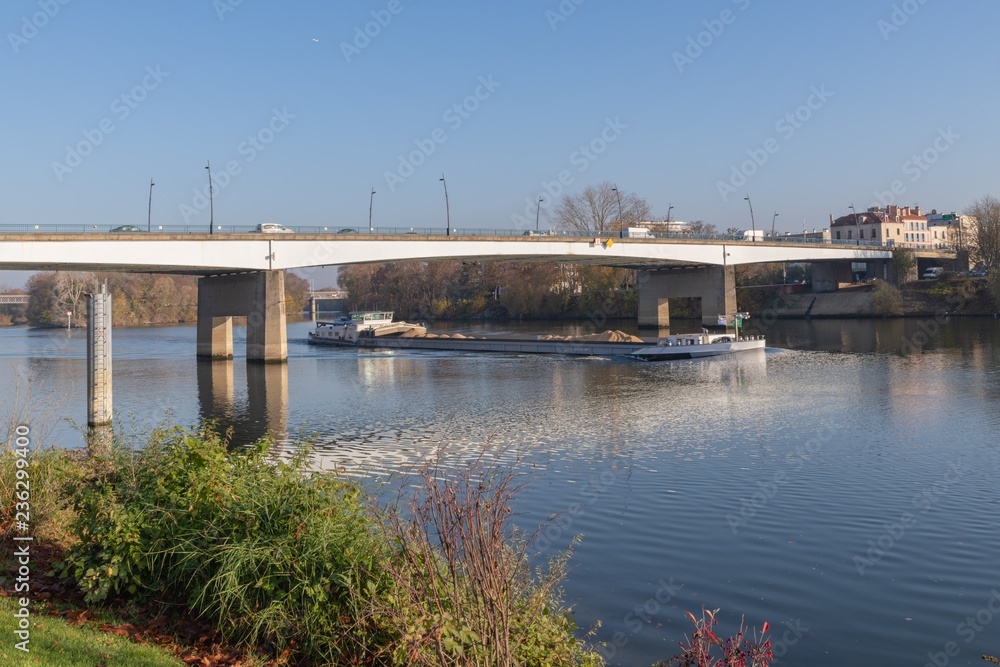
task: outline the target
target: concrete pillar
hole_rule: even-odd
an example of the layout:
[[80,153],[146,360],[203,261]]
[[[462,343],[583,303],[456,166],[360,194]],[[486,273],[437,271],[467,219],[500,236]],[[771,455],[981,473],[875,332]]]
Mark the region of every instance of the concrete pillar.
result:
[[198,284],[197,357],[204,359],[232,359],[232,316],[245,316],[247,320],[247,358],[248,362],[281,363],[287,361],[287,342],[283,271],[263,271],[257,272],[201,277]]
[[310,313],[311,321],[316,321],[318,316],[317,305],[317,299],[313,297],[310,297]]
[[669,298],[694,297],[701,299],[701,316],[703,326],[716,326],[719,316],[736,312],[735,272],[733,266],[707,266],[709,267],[643,271],[639,275],[639,326],[669,327]]
[[90,294],[87,298],[87,385],[88,425],[92,427],[112,423],[112,350],[111,343],[112,321],[112,297],[106,290],[106,286],[102,285],[98,294]]
[[284,271],[265,271],[257,274],[253,307],[247,315],[247,362],[282,363],[287,362],[287,339],[284,282]]
[[830,261],[828,262],[813,262],[812,267],[812,290],[816,293],[832,292],[838,290],[841,284],[852,284],[852,261]]

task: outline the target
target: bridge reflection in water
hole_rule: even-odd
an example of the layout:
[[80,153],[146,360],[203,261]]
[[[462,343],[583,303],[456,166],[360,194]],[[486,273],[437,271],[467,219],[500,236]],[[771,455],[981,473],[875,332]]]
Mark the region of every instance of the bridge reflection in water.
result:
[[246,393],[243,401],[243,391],[238,391],[235,382],[234,364],[233,360],[203,361],[197,363],[197,379],[199,414],[200,421],[214,421],[222,432],[232,429],[231,443],[237,446],[246,446],[265,436],[271,436],[279,443],[287,438],[288,418],[288,368],[286,364],[245,364],[246,374]]

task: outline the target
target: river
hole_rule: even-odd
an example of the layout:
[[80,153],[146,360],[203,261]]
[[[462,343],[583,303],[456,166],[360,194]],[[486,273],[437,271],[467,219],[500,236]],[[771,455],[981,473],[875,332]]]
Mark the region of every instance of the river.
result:
[[[646,363],[618,359],[344,350],[307,346],[308,322],[290,323],[288,366],[250,366],[242,362],[198,363],[193,359],[195,330],[184,326],[119,329],[114,332],[114,396],[118,427],[139,434],[163,422],[187,424],[214,418],[241,443],[273,430],[282,446],[312,441],[318,464],[361,478],[379,478],[410,468],[442,447],[449,463],[467,459],[486,447],[517,464],[528,484],[516,500],[519,524],[529,527],[557,514],[542,534],[541,547],[558,551],[579,535],[564,590],[581,628],[594,627],[610,665],[648,665],[671,656],[690,625],[683,612],[719,608],[720,630],[732,634],[744,615],[749,626],[770,622],[779,666],[980,665],[980,653],[1000,654],[1000,411],[1000,322],[992,319],[782,321],[756,324],[769,337],[767,353],[709,361]],[[85,331],[0,329],[0,376],[5,412],[28,407],[35,432],[58,446],[79,447],[85,414]],[[505,325],[454,325],[455,330],[511,330]],[[581,328],[535,323],[518,331]]]

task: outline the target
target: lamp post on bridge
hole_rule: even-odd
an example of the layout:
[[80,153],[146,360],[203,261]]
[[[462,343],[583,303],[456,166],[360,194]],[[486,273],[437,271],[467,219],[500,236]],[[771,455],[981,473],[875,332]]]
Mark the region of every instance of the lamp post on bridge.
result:
[[446,222],[447,226],[446,231],[446,236],[450,236],[450,206],[449,204],[447,187],[444,172],[439,180],[444,184],[444,191],[446,203]]
[[373,201],[374,195],[376,192],[372,187],[370,199],[369,220],[369,232],[371,233],[373,232],[372,217]]
[[210,166],[210,162],[208,160],[206,168],[208,175],[210,191],[210,230],[210,235],[214,234],[214,209],[212,177]]
[[624,223],[622,219],[622,208],[621,204],[620,193],[616,185],[612,189],[615,193],[617,198],[618,208],[618,219],[620,231],[620,238],[624,238]]
[[752,228],[752,234],[751,238],[754,243],[756,240],[756,236],[755,223],[751,200],[748,193],[745,198],[748,203],[750,209]]
[[669,232],[670,231],[669,227],[670,219],[670,213],[673,208],[672,204],[668,204],[668,210],[666,216],[666,222],[668,223],[668,227],[667,231]]
[[539,231],[539,223],[540,205],[544,200],[540,195],[537,200],[536,209],[536,232]]
[[775,221],[779,214],[777,211],[775,211],[772,218],[772,230],[771,234],[773,238],[775,235]]
[[861,246],[860,242],[861,238],[861,223],[857,213],[855,207],[853,203],[848,207],[852,210],[854,217],[855,223],[858,233],[857,245]]
[[152,177],[150,182],[149,199],[148,214],[147,227],[147,231],[151,233],[151,200],[153,187],[155,184]]

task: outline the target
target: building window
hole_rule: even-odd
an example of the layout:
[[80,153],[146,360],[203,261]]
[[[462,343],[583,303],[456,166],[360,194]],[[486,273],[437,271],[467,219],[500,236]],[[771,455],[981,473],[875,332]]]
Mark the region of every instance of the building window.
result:
[[897,234],[898,237],[901,233],[901,229],[900,228],[896,228]]
[[838,231],[836,231],[836,239],[840,240],[841,238],[841,233],[838,229]]
[[848,240],[852,239],[852,230],[848,230],[847,234],[847,238]]

